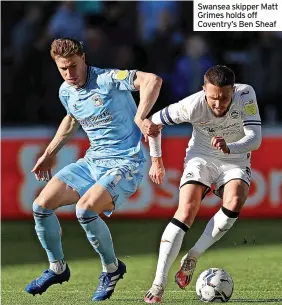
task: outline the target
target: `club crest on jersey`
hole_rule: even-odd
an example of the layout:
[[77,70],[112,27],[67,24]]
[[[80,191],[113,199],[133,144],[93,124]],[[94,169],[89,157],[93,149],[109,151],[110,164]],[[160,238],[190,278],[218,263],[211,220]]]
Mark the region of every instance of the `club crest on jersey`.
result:
[[237,110],[232,110],[230,113],[230,117],[233,119],[238,119],[240,116],[240,112]]
[[247,114],[251,116],[256,114],[257,113],[257,109],[256,105],[253,100],[246,102],[245,105],[244,109]]
[[101,95],[95,94],[94,94],[92,98],[93,102],[94,100],[94,105],[97,107],[103,106],[103,101],[101,97],[99,96]]

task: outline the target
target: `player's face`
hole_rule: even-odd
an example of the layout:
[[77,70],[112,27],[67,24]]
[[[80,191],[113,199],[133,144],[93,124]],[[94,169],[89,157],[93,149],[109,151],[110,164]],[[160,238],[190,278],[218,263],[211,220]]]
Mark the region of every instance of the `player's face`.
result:
[[219,117],[223,117],[227,112],[231,103],[232,96],[235,88],[230,85],[222,87],[218,87],[212,84],[208,83],[206,83],[203,87],[204,90],[206,95],[206,99],[209,106],[214,116]]
[[82,56],[76,55],[71,56],[66,58],[64,57],[58,57],[60,56],[55,57],[55,61],[56,63],[60,73],[64,80],[70,85],[78,87],[83,86],[86,80],[86,70],[85,59],[85,55],[83,54]]

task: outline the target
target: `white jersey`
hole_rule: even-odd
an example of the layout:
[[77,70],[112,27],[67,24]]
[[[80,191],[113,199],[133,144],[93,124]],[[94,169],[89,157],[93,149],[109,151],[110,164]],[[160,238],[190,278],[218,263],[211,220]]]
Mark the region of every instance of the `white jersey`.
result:
[[[219,159],[224,159],[241,160],[249,158],[251,150],[257,149],[261,141],[261,121],[257,104],[255,92],[251,86],[244,84],[235,84],[235,90],[232,97],[232,101],[229,109],[226,115],[222,117],[215,117],[212,112],[207,103],[204,90],[185,98],[177,103],[171,105],[153,115],[151,119],[155,124],[169,125],[178,124],[184,122],[190,122],[193,126],[193,132],[186,151],[194,154],[211,155]],[[211,146],[211,139],[215,136],[220,136],[224,138],[230,150],[230,154],[225,154],[219,150]],[[150,138],[150,151],[152,152],[160,144],[160,139]],[[158,156],[153,153],[150,156]]]

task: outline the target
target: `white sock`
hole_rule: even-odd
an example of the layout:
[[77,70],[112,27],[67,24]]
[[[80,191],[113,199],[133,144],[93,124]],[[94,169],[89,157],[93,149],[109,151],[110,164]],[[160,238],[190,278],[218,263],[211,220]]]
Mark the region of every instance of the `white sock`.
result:
[[64,260],[58,260],[60,261],[50,262],[50,267],[49,267],[55,274],[59,274],[63,273],[66,269],[66,264]]
[[116,258],[116,261],[112,263],[107,265],[103,265],[103,272],[111,273],[115,272],[118,268],[118,261]]
[[174,217],[170,223],[167,226],[162,236],[160,245],[158,262],[157,267],[155,278],[153,284],[156,285],[160,285],[165,286],[167,282],[168,273],[171,266],[174,261],[179,253],[182,243],[183,238],[185,234],[189,227],[175,218]]
[[[196,243],[191,249],[188,253],[189,256],[192,256],[198,259],[201,254],[205,252],[208,248],[221,238],[233,225],[239,216],[232,218],[231,218],[226,215],[221,208],[210,220],[207,225],[203,233]],[[227,212],[231,213],[233,212],[227,210]]]

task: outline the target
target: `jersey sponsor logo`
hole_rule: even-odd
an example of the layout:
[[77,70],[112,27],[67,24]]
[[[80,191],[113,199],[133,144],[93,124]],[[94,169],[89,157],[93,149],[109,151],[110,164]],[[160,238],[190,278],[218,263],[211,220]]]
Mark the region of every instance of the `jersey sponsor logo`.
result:
[[198,123],[201,125],[205,125],[211,122],[209,121],[206,121]]
[[245,105],[244,109],[247,114],[251,116],[254,115],[256,115],[257,111],[257,109],[256,105],[253,100],[246,102]]
[[233,119],[237,119],[240,118],[240,111],[236,110],[232,110],[230,113],[230,117]]
[[114,74],[114,78],[118,80],[122,80],[126,79],[126,78],[128,75],[129,74],[127,70],[116,70]]
[[94,105],[97,107],[103,106],[103,101],[99,94],[94,94],[92,97],[93,102],[94,100]]
[[104,125],[111,122],[113,118],[109,110],[105,109],[100,115],[92,116],[82,120],[80,120],[77,118],[82,127],[93,127],[101,125]]
[[239,122],[235,122],[235,123],[230,124],[226,126],[222,125],[215,126],[211,127],[207,126],[208,127],[204,127],[201,129],[207,132],[211,135],[218,132],[227,132],[227,130],[230,134],[234,133],[233,134],[240,132],[240,124]]

